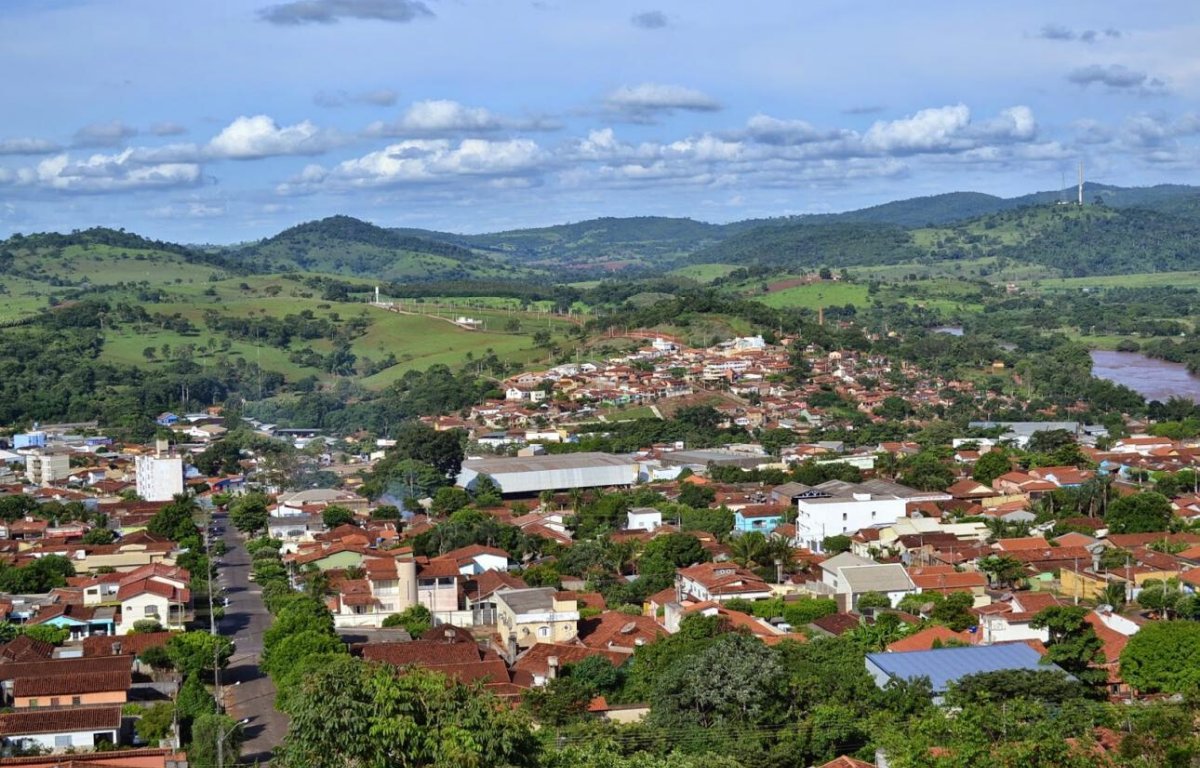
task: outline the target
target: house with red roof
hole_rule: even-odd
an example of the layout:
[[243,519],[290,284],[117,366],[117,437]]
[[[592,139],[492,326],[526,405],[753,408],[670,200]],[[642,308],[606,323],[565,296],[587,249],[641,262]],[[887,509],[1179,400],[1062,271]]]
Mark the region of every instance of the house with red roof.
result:
[[136,622],[143,620],[155,620],[165,628],[183,630],[186,623],[192,619],[192,595],[190,589],[190,573],[185,569],[153,562],[125,574],[119,585],[115,600],[120,604],[120,620],[116,629],[116,634],[126,634],[132,631]]

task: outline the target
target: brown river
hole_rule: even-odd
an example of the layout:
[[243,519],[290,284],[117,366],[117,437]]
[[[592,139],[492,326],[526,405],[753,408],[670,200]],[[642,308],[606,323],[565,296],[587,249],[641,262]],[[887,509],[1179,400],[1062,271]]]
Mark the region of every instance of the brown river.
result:
[[1127,386],[1145,397],[1147,401],[1156,400],[1164,402],[1172,396],[1183,397],[1200,402],[1200,377],[1190,374],[1185,365],[1149,358],[1141,353],[1095,350],[1090,353],[1093,361],[1093,375]]

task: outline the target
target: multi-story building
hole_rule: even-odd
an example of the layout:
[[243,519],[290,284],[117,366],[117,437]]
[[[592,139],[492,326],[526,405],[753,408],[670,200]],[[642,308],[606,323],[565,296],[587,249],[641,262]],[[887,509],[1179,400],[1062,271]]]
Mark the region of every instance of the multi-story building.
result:
[[183,459],[176,457],[154,456],[139,456],[135,458],[136,478],[136,491],[144,501],[169,501],[184,491]]
[[36,485],[47,486],[61,480],[67,479],[70,473],[70,457],[72,453],[71,449],[66,447],[48,448],[32,448],[25,456],[26,476],[29,482]]

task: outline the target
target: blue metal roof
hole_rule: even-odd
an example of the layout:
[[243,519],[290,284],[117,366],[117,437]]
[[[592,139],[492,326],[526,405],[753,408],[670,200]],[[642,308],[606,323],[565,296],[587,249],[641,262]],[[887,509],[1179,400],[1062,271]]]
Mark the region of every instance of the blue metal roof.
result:
[[935,692],[944,692],[948,684],[970,674],[1016,669],[1049,670],[1062,671],[1054,665],[1042,665],[1042,655],[1023,642],[985,646],[972,646],[936,649],[925,651],[897,652],[867,654],[867,662],[874,665],[888,675],[904,679],[928,677]]

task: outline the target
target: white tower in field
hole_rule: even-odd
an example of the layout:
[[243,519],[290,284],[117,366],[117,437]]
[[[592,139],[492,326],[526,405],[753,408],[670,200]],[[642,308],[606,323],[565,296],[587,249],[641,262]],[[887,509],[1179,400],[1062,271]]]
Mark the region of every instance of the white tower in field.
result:
[[375,304],[380,304],[380,291],[379,286],[375,286]]
[[1078,175],[1078,203],[1081,207],[1083,204],[1083,164],[1079,162]]

